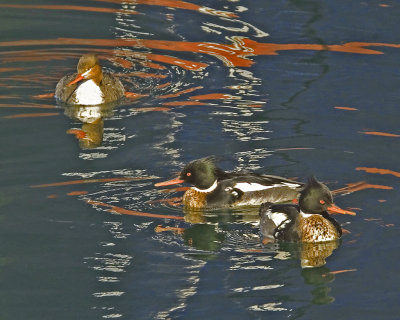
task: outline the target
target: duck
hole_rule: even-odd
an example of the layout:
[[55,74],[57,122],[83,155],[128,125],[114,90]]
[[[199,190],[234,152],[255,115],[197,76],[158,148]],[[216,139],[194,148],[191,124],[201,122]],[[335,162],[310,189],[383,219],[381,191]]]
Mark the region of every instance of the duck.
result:
[[68,105],[98,105],[116,102],[125,96],[125,89],[119,79],[112,74],[103,71],[97,55],[93,53],[88,53],[81,56],[77,65],[77,73],[65,76],[57,83],[55,93],[56,99]]
[[331,193],[327,186],[320,182],[314,177],[310,177],[300,194],[298,204],[274,204],[270,202],[263,203],[260,207],[259,211],[260,217],[260,232],[263,238],[263,243],[279,241],[310,243],[318,243],[339,240],[342,235],[342,229],[340,225],[328,212],[355,215],[354,212],[341,209],[333,203],[333,198]]
[[182,170],[177,178],[155,184],[156,187],[166,186],[183,183],[187,183],[192,185],[184,194],[182,200],[184,206],[192,209],[215,208],[233,207],[242,206],[258,206],[267,201],[272,202],[290,202],[297,198],[303,186],[303,183],[277,176],[252,173],[247,173],[225,172],[217,166],[213,157],[206,157],[189,162]]

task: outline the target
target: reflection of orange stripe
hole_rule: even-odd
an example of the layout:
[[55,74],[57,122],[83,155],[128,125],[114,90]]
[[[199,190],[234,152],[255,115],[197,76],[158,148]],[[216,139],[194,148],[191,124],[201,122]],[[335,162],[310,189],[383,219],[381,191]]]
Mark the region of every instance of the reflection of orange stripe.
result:
[[337,109],[351,111],[357,111],[360,109],[349,107],[344,107],[336,106],[333,108]]
[[173,106],[177,106],[194,105],[209,105],[206,103],[195,101],[170,101],[172,102],[166,102],[162,104],[164,105]]
[[183,94],[189,93],[196,90],[204,88],[202,86],[198,86],[196,87],[190,88],[176,92],[177,93],[170,94],[159,96],[159,98],[171,98],[181,96]]
[[35,104],[27,104],[29,105],[21,104],[0,104],[0,108],[31,108],[48,109],[55,109],[57,108],[53,105]]
[[70,196],[75,196],[88,194],[88,191],[73,191],[68,193],[66,194]]
[[206,100],[223,99],[231,99],[236,98],[233,96],[228,94],[218,93],[211,93],[213,94],[208,94],[193,96],[190,97],[190,99],[195,100]]
[[24,70],[24,68],[0,68],[0,72],[8,72],[17,71]]
[[368,173],[372,173],[381,174],[383,175],[388,174],[393,175],[400,178],[400,172],[392,171],[393,170],[375,168],[361,167],[357,167],[356,170],[359,171],[364,171]]
[[400,135],[396,134],[387,133],[383,132],[369,131],[362,131],[364,132],[359,132],[367,135],[370,135],[383,136],[388,137],[400,137]]
[[339,194],[350,193],[367,189],[376,189],[391,190],[394,188],[393,187],[382,185],[369,184],[363,181],[359,182],[347,184],[347,186],[342,188],[338,189],[332,191],[333,194]]
[[131,181],[144,180],[154,178],[152,177],[122,177],[118,178],[111,178],[91,179],[76,180],[60,182],[45,184],[37,185],[33,185],[30,187],[35,188],[49,187],[58,186],[73,185],[77,184],[98,183],[108,182],[123,181]]
[[[235,43],[230,45],[226,44],[199,42],[191,42],[144,39],[90,39],[68,38],[59,38],[55,39],[31,40],[4,41],[0,43],[0,47],[13,46],[19,46],[42,45],[48,46],[53,45],[80,45],[100,47],[101,46],[126,46],[143,47],[154,49],[173,51],[205,53],[220,58],[227,66],[250,67],[254,62],[248,59],[249,56],[264,55],[277,55],[279,51],[307,50],[318,51],[327,51],[351,53],[364,54],[383,54],[383,52],[367,48],[369,47],[383,47],[400,48],[400,44],[381,43],[351,42],[340,45],[299,44],[286,44],[260,43],[250,39],[244,38],[234,38]],[[170,58],[171,62],[175,60],[179,63],[179,59],[174,58]]]
[[2,4],[1,3],[0,8],[11,8],[24,9],[28,8],[33,9],[58,10],[66,10],[83,11],[98,12],[115,13],[132,14],[136,14],[138,13],[132,10],[127,10],[108,8],[90,7],[84,6],[62,5],[20,5],[6,4]]
[[[172,8],[182,9],[189,10],[198,11],[220,16],[225,17],[237,18],[238,16],[232,12],[224,11],[220,11],[205,7],[202,7],[198,5],[191,3],[179,0],[136,0],[132,3],[135,4],[149,5],[162,6]],[[120,0],[95,0],[95,1],[111,3],[120,3],[124,1]]]
[[96,206],[100,206],[110,208],[109,212],[113,212],[121,214],[139,216],[154,218],[168,219],[179,220],[183,220],[185,219],[181,216],[177,216],[167,215],[157,214],[142,212],[131,210],[126,209],[112,205],[102,202],[97,201],[87,200],[87,203]]
[[29,113],[27,114],[20,114],[5,116],[4,118],[10,119],[15,118],[22,118],[39,117],[56,116],[60,115],[60,113]]

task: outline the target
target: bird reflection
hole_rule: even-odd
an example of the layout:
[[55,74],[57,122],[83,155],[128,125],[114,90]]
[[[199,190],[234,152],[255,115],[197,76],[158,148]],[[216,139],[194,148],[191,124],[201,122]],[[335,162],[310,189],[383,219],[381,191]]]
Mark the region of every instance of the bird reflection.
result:
[[67,133],[74,134],[79,141],[79,145],[81,149],[93,149],[102,146],[104,130],[104,118],[110,118],[113,114],[113,109],[117,104],[102,104],[104,105],[89,106],[77,105],[65,107],[65,113],[70,119],[79,120],[82,124],[81,129],[71,129],[67,131]]

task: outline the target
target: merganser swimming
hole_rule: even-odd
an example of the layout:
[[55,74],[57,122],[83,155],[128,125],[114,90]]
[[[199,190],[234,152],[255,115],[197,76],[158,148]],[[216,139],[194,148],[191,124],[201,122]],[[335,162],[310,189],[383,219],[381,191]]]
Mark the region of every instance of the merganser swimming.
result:
[[279,204],[265,203],[260,206],[260,230],[265,242],[279,240],[293,242],[304,242],[309,243],[331,241],[339,239],[342,234],[342,229],[338,222],[328,214],[327,210],[336,213],[355,215],[354,212],[344,210],[334,205],[332,195],[329,189],[323,184],[319,182],[312,176],[300,194],[298,205],[290,204]]
[[171,180],[155,184],[155,186],[166,186],[185,182],[194,185],[190,189],[186,191],[183,197],[183,204],[189,208],[213,208],[237,206],[255,206],[267,201],[276,203],[291,201],[298,198],[299,192],[302,188],[303,184],[299,182],[272,175],[264,175],[252,173],[231,173],[225,172],[216,166],[211,156],[190,162],[181,172],[178,178]]
[[106,72],[103,72],[96,54],[89,53],[83,55],[79,60],[77,67],[77,73],[65,76],[59,81],[56,87],[55,96],[57,99],[67,104],[74,105],[96,105],[115,102],[125,96],[125,90],[120,80],[111,74]]

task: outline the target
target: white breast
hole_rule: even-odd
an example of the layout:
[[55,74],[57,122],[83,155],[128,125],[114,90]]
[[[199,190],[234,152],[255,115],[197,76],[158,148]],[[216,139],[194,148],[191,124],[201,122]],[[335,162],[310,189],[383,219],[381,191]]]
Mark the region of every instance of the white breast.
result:
[[79,85],[76,91],[76,94],[77,104],[86,105],[95,105],[102,104],[104,101],[103,94],[99,86],[92,80],[86,80],[86,81]]

